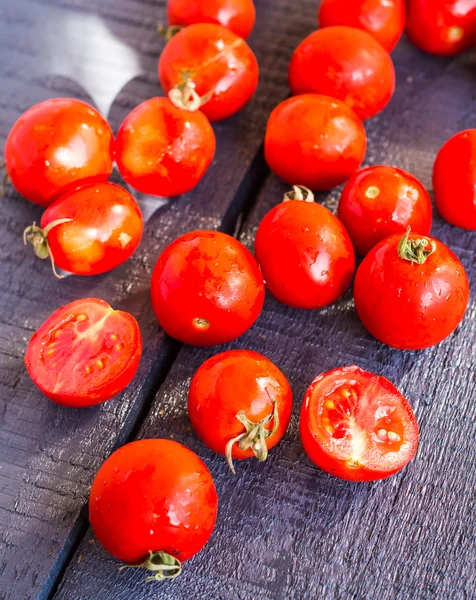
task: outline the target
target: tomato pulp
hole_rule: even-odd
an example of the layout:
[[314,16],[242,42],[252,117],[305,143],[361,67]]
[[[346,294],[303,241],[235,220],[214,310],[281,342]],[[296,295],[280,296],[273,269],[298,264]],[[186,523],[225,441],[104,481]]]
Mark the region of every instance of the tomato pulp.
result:
[[104,300],[92,298],[80,299],[56,310],[35,333],[29,343],[25,357],[26,368],[33,381],[47,397],[59,404],[77,408],[92,406],[108,400],[125,389],[134,377],[140,361],[142,350],[141,333],[137,322],[133,316],[126,312],[114,310]]
[[301,412],[300,427],[301,440],[308,456],[319,468],[341,479],[356,481],[371,481],[386,478],[401,470],[416,454],[419,438],[418,425],[414,414],[407,400],[391,382],[384,378],[363,370],[355,365],[334,370],[318,376],[307,390]]

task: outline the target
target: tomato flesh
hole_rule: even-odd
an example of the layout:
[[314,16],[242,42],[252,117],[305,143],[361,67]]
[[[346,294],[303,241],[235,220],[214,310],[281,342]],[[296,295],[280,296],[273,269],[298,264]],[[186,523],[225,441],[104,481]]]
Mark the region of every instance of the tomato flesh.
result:
[[354,365],[331,371],[316,378],[307,390],[301,413],[300,431],[303,444],[308,455],[321,469],[343,479],[357,481],[368,481],[386,478],[402,469],[414,457],[418,445],[419,433],[416,418],[407,400],[386,378],[365,371]]
[[137,322],[133,316],[126,312],[113,310],[104,300],[91,298],[75,301],[55,311],[36,332],[31,339],[26,352],[25,359],[26,368],[33,381],[47,397],[59,404],[77,408],[91,406],[104,402],[123,391],[134,377],[138,367],[142,351],[141,333]]

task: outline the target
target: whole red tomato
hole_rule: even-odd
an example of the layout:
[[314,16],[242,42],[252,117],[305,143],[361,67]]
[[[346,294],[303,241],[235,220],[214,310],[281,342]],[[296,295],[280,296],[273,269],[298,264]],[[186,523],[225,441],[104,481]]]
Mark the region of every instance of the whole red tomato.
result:
[[468,304],[469,292],[468,279],[463,266],[453,252],[440,241],[406,233],[402,239],[401,234],[391,236],[381,242],[369,252],[357,270],[354,285],[355,308],[363,324],[374,337],[387,345],[403,350],[419,350],[438,344],[450,335],[462,320]]
[[358,169],[365,155],[367,143],[365,129],[353,111],[341,101],[315,94],[306,94],[284,100],[272,112],[267,125],[265,140],[265,158],[272,171],[291,185],[297,183],[313,190],[327,190],[344,182]]
[[146,101],[135,108],[126,118],[120,128],[116,139],[115,158],[121,175],[131,186],[143,193],[169,197],[187,193],[197,185],[206,173],[214,157],[216,145],[215,135],[208,120],[200,110],[196,110],[198,105],[192,106],[193,110],[186,110],[185,106],[190,106],[188,99],[184,98],[184,109],[174,105],[168,98],[158,97]]
[[422,51],[432,54],[444,56],[450,56],[461,53],[475,42],[476,34],[476,0],[407,0],[407,17],[406,32],[411,41]]
[[292,57],[289,69],[289,83],[293,95],[308,93],[317,93],[341,100],[354,110],[357,116],[363,120],[373,117],[387,105],[393,95],[395,86],[395,72],[391,57],[373,37],[365,31],[345,26],[334,26],[321,29],[309,35],[298,47]]
[[25,365],[32,380],[47,397],[59,404],[77,408],[93,406],[108,400],[123,391],[134,377],[140,361],[142,350],[141,334],[138,323],[132,315],[126,312],[115,310],[103,299],[87,298],[75,301],[55,311],[32,336],[25,355]]
[[318,12],[318,22],[321,28],[330,26],[343,25],[364,30],[382,45],[385,50],[391,52],[397,44],[403,32],[405,24],[405,7],[404,0],[322,0]]
[[197,24],[186,27],[169,40],[161,55],[158,68],[161,85],[167,93],[188,83],[192,83],[196,92],[203,102],[201,110],[212,122],[230,117],[241,109],[252,98],[258,83],[258,65],[255,55],[243,39],[223,27],[213,24]]
[[436,205],[441,215],[451,224],[465,229],[476,230],[476,129],[470,129],[459,133],[446,142],[440,150],[435,161],[433,173],[433,185]]
[[236,339],[252,326],[260,314],[263,305],[265,292],[263,278],[255,259],[245,246],[232,237],[221,232],[201,230],[185,234],[170,244],[161,254],[153,272],[151,290],[153,307],[159,323],[166,333],[182,342],[198,346],[208,346],[222,344]]
[[68,98],[58,98],[45,101],[30,108],[20,117],[11,129],[5,144],[4,157],[8,177],[19,193],[32,202],[46,207],[68,191],[85,184],[106,181],[112,172],[113,135],[111,129],[106,121],[95,108],[79,100]]
[[271,361],[261,354],[246,350],[230,350],[214,356],[203,363],[194,375],[190,386],[188,398],[188,413],[194,429],[203,442],[214,451],[226,456],[230,468],[234,474],[233,459],[241,460],[255,456],[259,461],[266,461],[269,450],[275,446],[283,437],[289,424],[292,408],[292,394],[290,386],[285,376]]
[[45,210],[41,219],[41,228],[34,225],[25,229],[24,240],[32,243],[37,256],[43,259],[50,257],[56,276],[55,266],[76,275],[95,275],[109,271],[126,261],[138,247],[143,231],[143,220],[140,208],[130,193],[123,188],[111,183],[101,183],[86,186],[66,194]]
[[220,25],[245,39],[251,34],[255,23],[256,12],[253,0],[168,0],[167,8],[169,24],[173,26],[186,26],[201,23],[212,23]]
[[374,166],[366,168],[352,176],[344,188],[339,203],[338,216],[347,228],[357,254],[363,256],[381,240],[395,233],[404,233],[409,226],[416,233],[426,235],[430,233],[432,222],[432,209],[430,197],[423,185],[411,173],[389,166]]
[[189,559],[203,548],[213,532],[217,514],[218,498],[213,480],[206,466],[195,453],[175,441],[159,439],[148,439],[129,443],[113,453],[100,468],[92,484],[89,502],[89,518],[93,531],[101,545],[116,558],[133,566],[143,567],[155,573],[146,581],[177,577],[182,569],[181,562]]
[[363,370],[356,366],[339,368],[318,376],[308,388],[301,411],[300,428],[301,439],[306,453],[319,468],[339,478],[354,481],[372,481],[386,478],[401,470],[416,454],[419,438],[419,430],[415,416],[407,400],[392,383],[385,378]]
[[295,186],[293,191],[285,196],[285,201],[268,212],[260,224],[256,235],[255,246],[255,254],[263,274],[267,287],[278,300],[292,307],[303,309],[317,309],[332,303],[342,296],[350,285],[354,273],[355,259],[352,243],[344,226],[328,209],[314,202],[313,195],[308,189]]

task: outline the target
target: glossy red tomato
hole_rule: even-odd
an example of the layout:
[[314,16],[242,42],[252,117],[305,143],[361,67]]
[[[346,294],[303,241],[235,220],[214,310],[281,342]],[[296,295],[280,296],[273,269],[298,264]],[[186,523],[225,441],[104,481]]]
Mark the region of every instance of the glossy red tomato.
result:
[[306,94],[288,99],[278,105],[272,112],[267,125],[265,140],[265,158],[271,170],[291,185],[298,183],[313,190],[327,190],[344,182],[358,169],[365,155],[367,143],[365,130],[361,122],[350,108],[340,101],[328,97],[315,94]]
[[143,232],[143,221],[140,208],[130,193],[121,187],[111,183],[101,183],[86,186],[66,194],[44,211],[41,220],[41,228],[34,225],[25,231],[25,240],[32,242],[36,254],[41,258],[50,258],[55,272],[55,266],[76,275],[95,275],[109,271],[126,261],[138,247]]
[[167,10],[170,25],[181,26],[186,26],[199,23],[212,23],[220,25],[231,31],[242,38],[247,38],[252,32],[255,22],[256,11],[253,0],[168,0]]
[[433,185],[436,205],[441,215],[451,224],[465,229],[476,230],[476,129],[470,129],[459,133],[446,142],[440,150],[436,159],[433,172]]
[[211,24],[197,24],[188,26],[175,35],[167,44],[161,55],[159,62],[159,76],[162,87],[168,93],[189,81],[193,83],[196,93],[205,101],[201,109],[210,120],[217,121],[230,117],[241,109],[250,100],[256,89],[258,82],[258,65],[255,55],[243,39],[219,25]]
[[113,134],[107,122],[95,108],[81,101],[69,98],[58,98],[45,101],[30,108],[17,120],[9,134],[5,145],[4,156],[6,168],[9,178],[19,193],[32,202],[44,206],[48,206],[66,192],[84,184],[106,181],[112,172]]
[[449,56],[461,53],[475,42],[476,34],[476,0],[407,0],[407,17],[406,32],[411,41],[420,49],[427,53],[444,56]]
[[194,452],[174,441],[159,439],[147,439],[129,443],[113,453],[100,468],[92,484],[89,502],[89,517],[92,528],[98,540],[107,551],[120,560],[135,566],[141,566],[155,572],[151,579],[173,578],[181,573],[181,561],[189,559],[202,549],[211,536],[216,520],[218,500],[214,482],[206,466]]
[[372,481],[386,478],[401,470],[416,454],[419,438],[419,430],[415,416],[407,400],[392,383],[385,378],[363,370],[356,366],[351,366],[333,370],[317,377],[307,390],[301,412],[300,433],[304,448],[311,460],[321,469],[342,479],[356,481]]
[[399,41],[405,26],[405,7],[404,0],[322,0],[318,12],[318,23],[321,28],[340,25],[352,27],[364,30],[382,45],[385,50],[391,52]]
[[174,105],[168,98],[158,97],[143,102],[128,115],[120,127],[116,140],[115,153],[116,162],[123,178],[133,187],[143,193],[168,197],[187,193],[197,185],[206,173],[213,159],[216,146],[215,134],[208,120],[200,110],[187,110]]
[[87,298],[75,301],[56,310],[35,333],[29,343],[25,357],[25,365],[32,380],[47,397],[59,404],[76,408],[92,406],[108,400],[125,389],[134,377],[140,361],[142,350],[141,334],[138,323],[132,315],[126,312],[115,310],[103,299]]
[[332,303],[342,296],[350,285],[354,273],[355,259],[352,243],[344,226],[328,209],[314,202],[312,193],[308,189],[295,186],[294,191],[285,196],[285,201],[268,212],[260,224],[256,235],[255,246],[255,254],[262,271],[267,287],[278,300],[292,307],[303,309],[317,309]]
[[426,235],[430,233],[432,222],[432,209],[430,197],[423,185],[411,173],[389,166],[374,166],[366,168],[352,176],[344,188],[339,203],[338,216],[347,228],[357,254],[364,256],[381,240],[395,233],[405,233],[409,225],[415,233]]
[[383,240],[369,252],[357,270],[354,285],[355,308],[362,322],[369,332],[381,342],[402,350],[418,350],[438,344],[450,335],[462,320],[468,304],[469,290],[468,279],[463,266],[454,253],[440,241],[411,234],[403,237],[399,234]]
[[188,398],[188,413],[194,429],[203,442],[214,451],[226,456],[230,469],[235,473],[232,460],[250,458],[254,456],[261,461],[265,461],[269,450],[275,446],[283,437],[289,424],[292,408],[292,394],[290,386],[285,376],[271,361],[261,354],[246,350],[231,350],[216,355],[204,362],[194,375],[190,386]]
[[153,307],[159,323],[166,333],[182,342],[198,346],[208,346],[222,344],[236,339],[252,326],[260,314],[263,305],[265,292],[263,278],[255,259],[245,246],[230,236],[219,232],[202,230],[188,233],[180,237],[169,245],[160,256],[153,272],[151,290]]
[[293,95],[308,93],[322,94],[341,100],[354,110],[358,117],[363,120],[373,117],[387,105],[393,95],[395,86],[395,72],[391,57],[371,35],[361,30],[344,26],[325,27],[311,34],[298,46],[292,57],[289,69],[289,83]]

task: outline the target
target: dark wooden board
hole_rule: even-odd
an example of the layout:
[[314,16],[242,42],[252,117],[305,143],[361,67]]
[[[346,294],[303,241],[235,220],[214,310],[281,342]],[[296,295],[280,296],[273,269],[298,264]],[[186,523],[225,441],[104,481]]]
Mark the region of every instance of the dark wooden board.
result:
[[[351,294],[323,311],[308,313],[286,308],[269,297],[257,325],[231,347],[255,348],[276,362],[293,382],[295,413],[289,432],[264,465],[248,461],[238,464],[238,476],[233,479],[221,457],[214,456],[198,441],[188,425],[185,403],[189,378],[204,359],[219,350],[182,349],[173,363],[179,346],[165,339],[156,325],[148,300],[149,276],[157,255],[170,240],[191,228],[220,228],[232,232],[243,215],[242,239],[250,246],[259,219],[280,199],[285,188],[274,176],[267,176],[259,150],[268,112],[286,93],[287,62],[297,42],[315,27],[315,1],[257,0],[258,27],[250,41],[260,60],[262,79],[256,99],[238,116],[217,126],[218,152],[212,169],[196,191],[179,200],[161,204],[146,198],[140,199],[149,217],[141,251],[125,266],[105,276],[91,279],[72,278],[57,283],[19,242],[18,231],[41,213],[10,191],[3,205],[4,225],[0,246],[1,301],[0,498],[0,599],[52,597],[71,600],[176,599],[401,598],[475,598],[475,482],[476,386],[474,378],[476,332],[474,299],[460,331],[437,348],[418,353],[400,353],[380,345],[366,334],[353,311]],[[162,45],[153,32],[155,22],[164,18],[164,2],[129,0],[0,0],[0,45],[3,59],[0,69],[0,138],[4,139],[16,117],[31,104],[48,96],[71,95],[86,98],[88,90],[103,111],[109,110],[114,128],[131,107],[159,92],[155,64]],[[99,547],[86,527],[84,508],[90,482],[102,460],[117,446],[134,437],[144,418],[138,435],[172,437],[196,450],[211,468],[220,496],[220,515],[213,539],[203,552],[186,564],[184,575],[172,583],[145,585],[142,571],[117,572],[118,564]],[[387,376],[407,394],[416,411],[423,432],[418,456],[402,474],[377,484],[349,484],[322,474],[306,459],[297,435],[297,417],[304,390],[318,372],[353,362]],[[120,397],[95,410],[73,411],[51,405],[34,389],[23,370],[22,357],[30,333],[60,304],[89,295],[99,296],[139,317],[146,344],[141,369],[133,385]],[[474,99],[476,93],[475,60],[471,53],[450,61],[425,57],[403,40],[394,54],[398,77],[397,95],[385,112],[367,125],[369,137],[368,164],[390,163],[410,170],[430,188],[432,160],[441,143],[458,130],[476,126]],[[463,261],[475,287],[474,234],[456,229],[436,218],[433,234],[449,244]],[[318,198],[334,209],[338,190]]]

